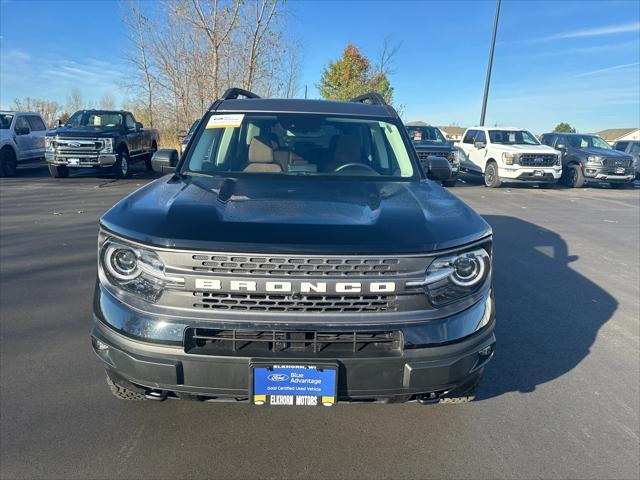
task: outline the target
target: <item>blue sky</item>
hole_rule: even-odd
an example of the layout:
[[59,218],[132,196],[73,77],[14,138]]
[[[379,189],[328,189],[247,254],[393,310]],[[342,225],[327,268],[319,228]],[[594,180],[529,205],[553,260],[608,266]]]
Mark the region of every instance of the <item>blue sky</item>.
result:
[[[550,129],[560,121],[567,121],[583,132],[607,128],[640,126],[640,1],[561,1],[535,2],[503,0],[487,116],[487,124],[518,125],[539,133]],[[391,77],[397,103],[403,104],[406,120],[421,120],[440,125],[454,123],[464,126],[478,124],[495,5],[493,1],[406,2],[402,1],[347,2],[287,0],[286,6],[292,13],[291,28],[304,49],[302,83],[308,85],[310,98],[318,95],[315,86],[327,61],[338,58],[346,44],[352,42],[373,58],[378,52],[386,34],[402,44],[396,59],[396,73]],[[98,100],[104,93],[110,93],[121,103],[128,95],[121,87],[128,75],[122,57],[127,44],[117,1],[24,1],[0,0],[0,106],[7,108],[14,98],[27,96],[64,101],[71,88],[78,87],[86,99]],[[152,9],[155,1],[147,0]]]

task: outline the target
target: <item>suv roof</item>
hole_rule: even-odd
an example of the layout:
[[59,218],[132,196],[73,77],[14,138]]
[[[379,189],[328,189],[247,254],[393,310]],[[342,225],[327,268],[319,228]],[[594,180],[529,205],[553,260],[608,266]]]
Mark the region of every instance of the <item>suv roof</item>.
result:
[[[220,112],[274,112],[347,115],[399,118],[394,109],[385,102],[382,96],[376,93],[368,93],[347,101],[288,99],[263,99],[252,93],[236,88],[231,88],[222,95],[221,99],[213,103],[209,110]],[[247,97],[244,99],[238,99],[239,95]]]
[[473,127],[468,127],[467,130],[480,130],[478,129],[491,130],[495,129],[498,130],[512,130],[516,131],[525,130],[527,129],[516,127],[492,126],[477,126]]
[[34,115],[41,116],[39,113],[31,111],[3,111],[5,110],[1,111],[0,110],[0,114],[20,115]]

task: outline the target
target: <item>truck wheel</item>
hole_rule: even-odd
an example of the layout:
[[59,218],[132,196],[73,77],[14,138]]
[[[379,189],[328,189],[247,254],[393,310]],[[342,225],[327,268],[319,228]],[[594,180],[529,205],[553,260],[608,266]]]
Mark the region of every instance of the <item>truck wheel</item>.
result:
[[49,164],[48,167],[51,177],[56,178],[65,178],[69,176],[69,170],[67,166],[63,165],[57,165]]
[[9,177],[14,176],[17,168],[17,160],[15,155],[13,151],[8,148],[0,151],[0,177]]
[[149,157],[145,157],[145,166],[147,171],[151,171],[153,170],[152,161],[151,161],[154,154],[157,150],[157,146],[154,142],[153,144],[150,152],[148,156]]
[[455,186],[457,181],[456,179],[452,179],[450,180],[446,180],[442,181],[442,184],[445,188],[446,187],[450,188]]
[[120,399],[125,400],[140,401],[145,400],[144,395],[129,389],[117,383],[112,379],[111,379],[107,373],[106,381],[113,395]]
[[117,155],[116,161],[112,167],[113,172],[116,178],[128,178],[130,175],[130,161],[129,156],[125,150],[121,150]]
[[568,166],[567,171],[566,182],[566,186],[570,188],[580,188],[585,184],[585,179],[580,165],[573,164]]
[[491,162],[486,165],[484,176],[484,182],[486,187],[493,188],[497,188],[501,186],[501,181],[499,177],[498,168],[496,162]]

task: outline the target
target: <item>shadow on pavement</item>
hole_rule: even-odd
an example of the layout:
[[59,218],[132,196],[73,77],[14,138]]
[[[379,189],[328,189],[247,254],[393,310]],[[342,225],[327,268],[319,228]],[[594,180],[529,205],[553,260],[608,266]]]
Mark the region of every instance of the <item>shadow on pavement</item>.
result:
[[611,318],[617,307],[617,301],[603,289],[571,268],[570,264],[579,258],[569,254],[566,242],[555,232],[514,217],[489,215],[483,218],[494,228],[494,280],[497,314],[497,349],[493,363],[488,368],[478,399],[482,400],[510,392],[532,392],[540,385],[560,377],[574,368],[588,355],[599,329]]
[[[39,160],[30,160],[19,164],[15,176],[4,179],[4,182],[14,180],[40,178],[49,178],[53,181],[58,182],[63,182],[75,179],[89,179],[94,178],[102,180],[109,179],[116,180],[113,174],[107,169],[99,169],[88,168],[70,169],[70,175],[68,178],[54,179],[50,176],[46,162]],[[143,162],[137,162],[130,165],[131,171],[131,177],[137,179],[154,179],[162,176],[152,171],[147,171]]]

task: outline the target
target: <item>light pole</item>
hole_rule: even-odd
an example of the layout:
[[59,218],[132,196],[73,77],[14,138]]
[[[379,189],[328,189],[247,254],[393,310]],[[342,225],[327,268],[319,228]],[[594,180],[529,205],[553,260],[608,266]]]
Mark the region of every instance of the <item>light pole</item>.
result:
[[496,11],[494,20],[493,33],[489,59],[486,77],[483,100],[480,123],[480,126],[484,126],[485,120],[487,101],[488,95],[491,76],[492,67],[496,37],[501,1],[502,0],[497,0],[496,7]]

